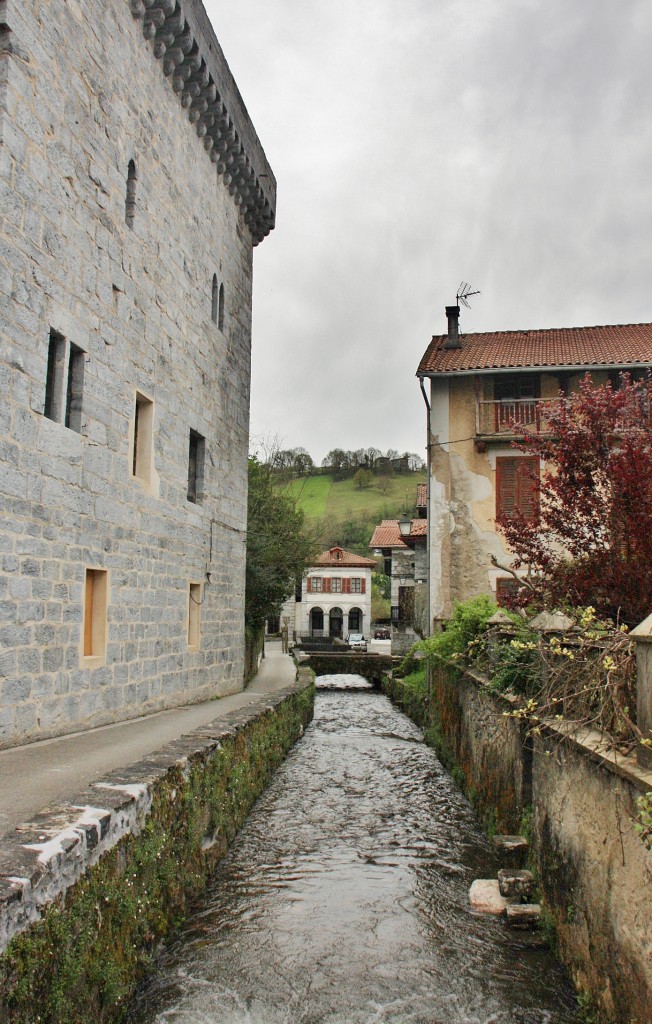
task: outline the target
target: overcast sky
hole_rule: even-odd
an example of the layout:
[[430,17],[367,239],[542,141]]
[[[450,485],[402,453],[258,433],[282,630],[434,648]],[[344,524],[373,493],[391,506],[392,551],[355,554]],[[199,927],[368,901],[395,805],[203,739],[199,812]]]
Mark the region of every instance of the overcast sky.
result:
[[445,332],[444,305],[453,303],[462,278],[481,291],[460,319],[463,332],[652,321],[652,58],[652,3],[648,0],[304,0],[203,0],[278,181],[277,228],[255,251],[251,437],[279,435],[284,447],[304,446],[318,463],[332,447],[391,447],[424,453],[424,408],[414,371],[432,335]]

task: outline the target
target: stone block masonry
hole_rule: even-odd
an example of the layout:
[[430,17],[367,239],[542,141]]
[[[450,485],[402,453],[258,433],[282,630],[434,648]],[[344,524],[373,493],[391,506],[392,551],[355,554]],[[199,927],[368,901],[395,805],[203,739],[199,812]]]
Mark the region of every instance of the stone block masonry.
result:
[[189,903],[197,898],[272,773],[313,716],[314,689],[311,674],[303,669],[296,684],[263,697],[176,741],[125,770],[115,771],[62,807],[43,812],[0,848],[0,1019],[8,1024],[34,1024],[36,1006],[41,1024],[87,1024],[92,1020],[112,1024],[122,1019],[125,1003],[146,971],[159,944],[182,919]]
[[652,850],[637,831],[637,799],[652,790],[652,772],[638,765],[635,755],[622,756],[597,732],[574,734],[570,725],[556,722],[541,723],[541,734],[527,739],[522,722],[506,714],[512,705],[505,695],[492,693],[485,680],[440,659],[431,665],[430,701],[396,678],[383,687],[423,728],[426,735],[491,830],[528,831],[532,864],[550,921],[555,925],[560,954],[580,992],[592,1002],[591,1019],[607,1024],[648,1024],[652,1002],[652,953],[649,908],[652,897]]
[[[274,227],[275,181],[200,0],[0,0],[0,496],[0,747],[54,735],[233,692],[243,687],[244,586],[253,247]],[[222,290],[223,308],[219,324],[212,317],[213,279]]]

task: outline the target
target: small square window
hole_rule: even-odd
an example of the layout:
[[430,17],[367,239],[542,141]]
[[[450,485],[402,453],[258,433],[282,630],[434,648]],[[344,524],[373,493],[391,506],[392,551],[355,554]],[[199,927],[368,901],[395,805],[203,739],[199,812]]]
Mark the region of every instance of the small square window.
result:
[[108,592],[108,571],[103,569],[87,568],[85,572],[85,582],[83,602],[82,659],[95,659],[98,664],[103,663],[106,655]]
[[188,594],[188,620],[187,639],[188,647],[196,650],[199,649],[200,643],[201,610],[202,600],[202,587],[201,583],[189,583]]
[[136,391],[133,430],[132,475],[146,485],[150,485],[153,475],[153,438],[154,402],[139,392]]
[[190,502],[201,504],[203,500],[205,453],[205,438],[191,428],[189,435],[188,475],[187,492],[187,498]]

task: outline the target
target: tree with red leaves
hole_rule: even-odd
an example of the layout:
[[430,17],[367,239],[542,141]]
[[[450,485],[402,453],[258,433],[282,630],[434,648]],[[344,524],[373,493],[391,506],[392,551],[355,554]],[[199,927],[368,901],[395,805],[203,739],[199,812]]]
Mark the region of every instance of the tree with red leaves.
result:
[[521,590],[518,603],[540,603],[547,607],[592,605],[599,613],[632,626],[652,612],[652,374],[643,381],[633,381],[623,373],[620,387],[593,384],[588,373],[576,393],[560,397],[546,414],[546,433],[539,435],[527,434],[517,447],[545,462],[539,488],[538,516],[528,519],[517,510],[496,522],[516,557],[514,568],[527,567],[529,586]]

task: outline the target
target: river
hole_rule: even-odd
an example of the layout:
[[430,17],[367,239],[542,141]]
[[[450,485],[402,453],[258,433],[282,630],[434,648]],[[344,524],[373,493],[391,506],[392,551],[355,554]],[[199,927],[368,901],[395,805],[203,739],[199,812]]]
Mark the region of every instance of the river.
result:
[[[468,888],[476,877],[495,877],[497,866],[471,808],[413,723],[360,679],[357,690],[319,689],[313,721],[253,810],[203,898],[202,904],[158,963],[156,971],[130,1009],[129,1024],[568,1024],[577,1020],[574,996],[559,964],[535,936],[507,931],[502,921],[473,914],[468,905]],[[353,677],[321,677],[320,687],[349,686]]]

